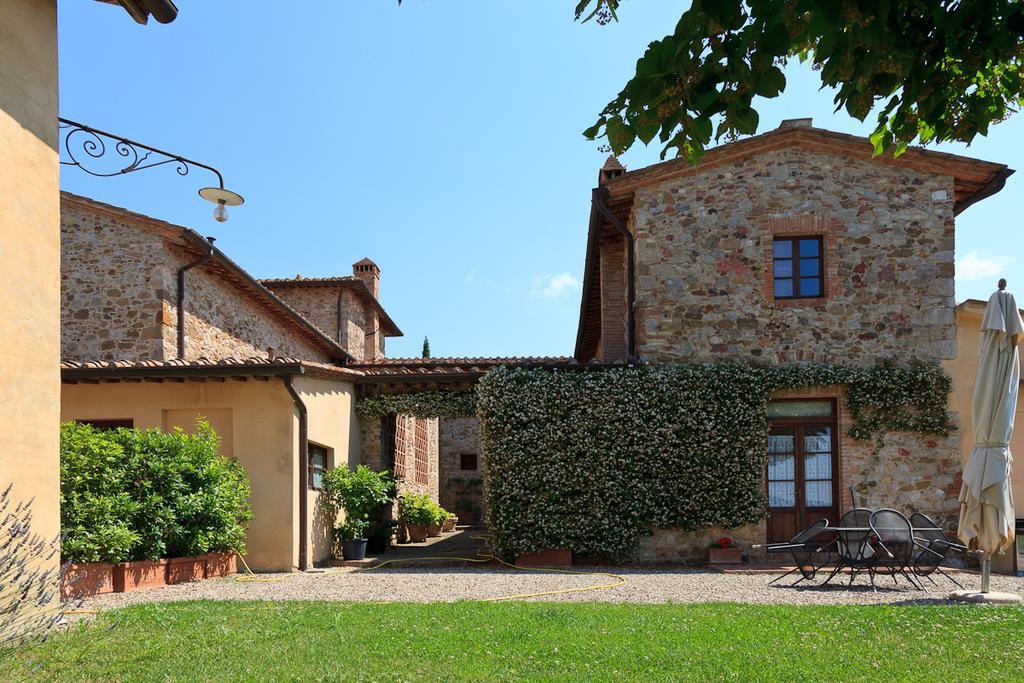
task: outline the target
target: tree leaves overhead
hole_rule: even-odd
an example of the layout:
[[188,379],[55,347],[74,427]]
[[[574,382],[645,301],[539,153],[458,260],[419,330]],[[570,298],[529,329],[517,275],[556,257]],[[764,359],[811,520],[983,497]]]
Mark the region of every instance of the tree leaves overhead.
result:
[[[1007,0],[695,0],[670,35],[651,43],[636,65],[636,73],[584,134],[589,139],[605,138],[615,154],[622,154],[639,138],[645,145],[656,137],[663,144],[662,157],[672,151],[696,161],[714,136],[715,140],[756,133],[758,121],[754,98],[779,96],[787,83],[781,69],[794,56],[819,73],[823,87],[835,88],[835,107],[862,121],[876,110],[877,126],[871,137],[877,155],[889,150],[899,155],[909,144],[945,141],[968,142],[1014,112],[1022,102],[1022,68],[1024,64],[1024,1]],[[617,19],[621,0],[579,0],[575,10],[576,20],[603,23]]]

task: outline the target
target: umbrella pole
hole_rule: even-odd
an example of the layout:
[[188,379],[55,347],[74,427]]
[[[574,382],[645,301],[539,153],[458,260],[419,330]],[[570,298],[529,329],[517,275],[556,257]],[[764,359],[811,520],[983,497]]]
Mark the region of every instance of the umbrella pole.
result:
[[982,573],[981,593],[990,593],[991,563],[991,554],[987,552],[982,555],[982,565],[981,569]]

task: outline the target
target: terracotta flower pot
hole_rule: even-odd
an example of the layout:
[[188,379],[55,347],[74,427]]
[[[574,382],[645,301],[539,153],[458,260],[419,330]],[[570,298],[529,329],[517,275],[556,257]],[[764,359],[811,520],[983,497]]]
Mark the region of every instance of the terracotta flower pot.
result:
[[567,549],[550,549],[544,551],[525,553],[517,555],[515,564],[524,567],[547,567],[570,566],[573,564],[573,558],[572,551]]
[[146,560],[121,563],[114,566],[113,571],[113,582],[114,592],[128,592],[140,589],[163,586],[167,584],[167,572],[168,560],[163,558],[158,560]]
[[456,513],[459,521],[468,526],[475,526],[479,520],[479,512],[475,511],[457,511]]
[[455,531],[458,519],[457,517],[449,517],[444,520],[442,527],[442,532],[451,532]]
[[232,550],[230,551],[224,551],[212,552],[204,556],[206,561],[206,578],[213,578],[227,576],[237,573],[237,554]]
[[408,532],[409,541],[413,543],[421,543],[426,541],[427,535],[427,526],[423,525],[407,524],[405,525]]
[[427,525],[426,530],[428,537],[439,537],[442,532],[442,525],[438,523],[434,523],[436,524]]
[[196,581],[206,578],[206,563],[205,556],[194,556],[190,557],[172,558],[168,562],[167,581],[168,584],[173,584]]
[[114,564],[110,563],[98,563],[69,564],[64,571],[61,582],[61,598],[78,598],[114,592],[113,577]]
[[718,547],[708,547],[707,562],[710,564],[740,564],[742,561],[742,552],[741,548],[735,547],[724,548]]

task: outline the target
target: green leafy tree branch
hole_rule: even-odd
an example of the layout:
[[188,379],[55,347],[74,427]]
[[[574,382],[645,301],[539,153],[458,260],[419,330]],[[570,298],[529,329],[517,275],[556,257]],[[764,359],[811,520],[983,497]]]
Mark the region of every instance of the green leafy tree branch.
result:
[[[614,153],[621,154],[639,140],[647,145],[657,137],[663,145],[662,158],[672,151],[696,161],[711,141],[756,133],[759,120],[754,97],[776,98],[787,85],[782,68],[794,57],[819,72],[822,86],[835,89],[835,107],[862,121],[877,110],[877,123],[871,138],[877,155],[889,150],[898,155],[911,144],[950,141],[969,142],[1016,111],[1022,101],[1022,67],[1024,63],[1024,2],[1011,0],[694,0],[690,9],[683,13],[672,34],[651,43],[636,65],[636,73],[584,134],[589,139],[605,138]],[[575,10],[577,21],[617,21],[621,0],[579,0]]]

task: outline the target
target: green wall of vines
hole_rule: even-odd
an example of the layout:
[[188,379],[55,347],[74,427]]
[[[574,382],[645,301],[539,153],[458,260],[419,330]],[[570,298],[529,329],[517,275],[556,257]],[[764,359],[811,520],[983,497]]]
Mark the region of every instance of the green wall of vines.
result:
[[763,478],[766,461],[767,403],[773,390],[845,384],[847,405],[852,417],[849,436],[881,446],[889,432],[912,432],[945,435],[953,429],[946,406],[952,383],[938,365],[854,367],[831,365],[755,366],[737,363],[701,365],[665,365],[569,370],[499,368],[485,375],[475,391],[428,392],[368,397],[356,404],[361,417],[403,412],[423,417],[463,417],[477,414],[481,420],[482,449],[486,456],[486,492],[494,549],[507,556],[550,548],[571,548],[576,554],[621,559],[633,554],[640,538],[656,528],[677,527],[692,530],[718,525],[733,528],[757,521],[764,515]]

